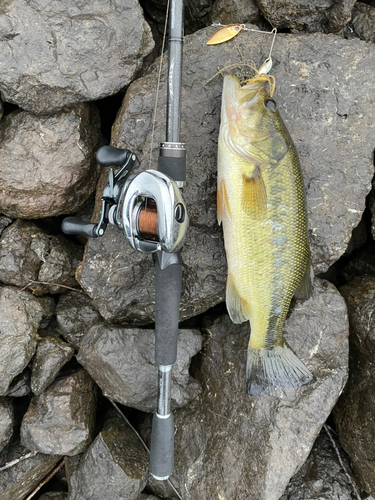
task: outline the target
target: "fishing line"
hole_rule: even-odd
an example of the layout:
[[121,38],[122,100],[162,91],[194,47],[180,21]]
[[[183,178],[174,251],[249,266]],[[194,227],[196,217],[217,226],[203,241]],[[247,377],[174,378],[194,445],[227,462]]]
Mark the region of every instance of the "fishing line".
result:
[[151,138],[150,151],[149,164],[149,168],[151,168],[152,158],[153,142],[155,129],[158,100],[160,84],[161,79],[161,75],[163,60],[165,44],[167,30],[168,22],[169,10],[170,0],[167,0],[167,7],[165,23],[164,30],[162,45],[160,61],[159,68],[157,84],[153,117],[152,128]]

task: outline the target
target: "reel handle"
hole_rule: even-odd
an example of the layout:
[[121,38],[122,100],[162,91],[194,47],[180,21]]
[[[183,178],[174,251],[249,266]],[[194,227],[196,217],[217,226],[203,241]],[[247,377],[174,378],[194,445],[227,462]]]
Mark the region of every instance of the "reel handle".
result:
[[77,217],[66,217],[62,222],[62,231],[66,234],[77,234],[88,237],[95,238],[99,236],[96,232],[97,224],[93,223],[85,223]]

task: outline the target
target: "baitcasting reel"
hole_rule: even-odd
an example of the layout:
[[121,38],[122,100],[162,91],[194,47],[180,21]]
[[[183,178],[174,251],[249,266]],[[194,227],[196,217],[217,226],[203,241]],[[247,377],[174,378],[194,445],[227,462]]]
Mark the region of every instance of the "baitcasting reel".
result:
[[[97,151],[96,158],[99,165],[103,167],[120,166],[120,170],[115,174],[112,167],[109,172],[109,181],[103,190],[101,215],[98,223],[85,223],[75,217],[68,217],[63,220],[62,227],[63,232],[67,234],[79,234],[89,237],[95,238],[103,236],[108,223],[116,225],[119,229],[124,230],[126,237],[133,248],[142,252],[151,253],[157,252],[170,254],[175,253],[182,247],[188,226],[188,219],[186,206],[177,183],[164,173],[156,170],[144,171],[138,174],[130,174],[137,157],[128,149],[120,149],[110,146],[103,146]],[[168,265],[168,259],[163,258],[160,263],[162,269]]]

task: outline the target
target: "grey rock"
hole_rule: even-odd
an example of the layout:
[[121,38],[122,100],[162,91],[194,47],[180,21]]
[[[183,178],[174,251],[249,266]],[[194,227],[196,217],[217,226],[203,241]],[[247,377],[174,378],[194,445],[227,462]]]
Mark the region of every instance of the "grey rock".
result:
[[31,388],[33,393],[37,395],[41,394],[54,380],[62,366],[68,362],[72,357],[74,353],[74,349],[67,343],[57,339],[49,337],[39,339],[34,360],[33,358],[31,377]]
[[31,389],[30,385],[31,373],[29,368],[26,368],[23,372],[14,378],[5,394],[6,396],[15,397],[23,397],[31,394]]
[[255,23],[259,21],[259,9],[254,0],[216,0],[213,5],[210,14],[210,20],[214,23],[228,24],[243,23]]
[[0,120],[2,119],[4,111],[4,105],[2,100],[0,96]]
[[326,13],[329,23],[330,31],[337,33],[341,32],[345,27],[352,17],[353,8],[355,5],[357,0],[341,0],[334,2],[330,10]]
[[[325,272],[346,250],[353,230],[360,222],[374,171],[373,154],[371,83],[375,75],[375,48],[357,39],[348,41],[333,35],[313,34],[309,35],[280,35],[274,48],[274,73],[277,83],[275,98],[294,142],[300,158],[307,194],[310,241],[315,274]],[[182,121],[181,140],[187,143],[187,185],[184,191],[190,218],[190,227],[183,251],[184,273],[181,306],[181,319],[201,313],[225,299],[226,265],[222,234],[216,219],[216,157],[222,86],[221,76],[204,85],[215,73],[218,66],[222,68],[239,60],[238,53],[249,54],[256,65],[261,65],[269,49],[269,36],[255,33],[236,38],[236,43],[208,47],[204,44],[216,28],[207,28],[185,38],[184,66],[182,92]],[[127,245],[124,235],[115,228],[110,228],[103,238],[88,241],[84,261],[76,276],[104,318],[110,321],[146,323],[153,321],[154,311],[153,269],[151,257],[136,252]],[[149,168],[150,137],[155,94],[151,91],[157,72],[156,63],[147,75],[130,85],[112,132],[112,145],[132,149],[140,161],[139,171]],[[157,157],[157,143],[165,138],[164,122],[166,83],[166,62],[162,70],[154,143],[154,162]],[[364,72],[368,76],[358,86],[358,74]]]
[[[29,287],[37,295],[48,293],[60,293],[67,290],[57,285],[71,286],[78,286],[75,277],[75,272],[82,255],[82,248],[60,236],[47,235],[33,223],[19,219],[4,230],[0,240],[0,280],[5,283],[21,287]],[[54,300],[49,297],[49,301]]]
[[[57,456],[45,455],[40,453],[22,460],[0,473],[0,496],[1,500],[24,500],[28,494],[36,488],[55,466],[61,457]],[[5,449],[0,456],[0,466],[4,466],[5,464],[18,459],[31,452],[16,442]]]
[[[185,34],[190,34],[207,25],[210,10],[214,0],[185,0],[184,5],[185,9],[184,10],[185,17],[184,22],[184,30]],[[150,2],[143,5],[148,15],[159,24],[159,31],[162,36],[163,33],[168,0],[153,0]]]
[[373,183],[373,187],[368,198],[370,213],[371,211],[371,231],[372,237],[375,241],[375,196],[374,181]]
[[[77,245],[73,244],[60,235],[56,237],[50,237],[50,241],[49,252],[41,266],[38,275],[38,279],[41,285],[34,288],[34,294],[44,294],[46,288],[50,294],[65,292],[64,286],[74,287],[78,285],[75,279],[75,272],[82,256],[82,248]],[[57,286],[61,284],[63,287]]]
[[42,319],[43,313],[43,309],[38,299],[26,291],[21,291],[13,287],[0,286],[0,357],[1,361],[0,366],[0,395],[4,395],[13,379],[24,370],[33,356],[37,345],[36,337],[38,327]]
[[[82,342],[76,359],[84,366],[102,390],[104,395],[122,404],[148,412],[155,412],[157,400],[157,367],[154,361],[154,334],[153,330],[129,329],[102,324],[93,327],[88,331]],[[201,335],[193,330],[181,330],[179,336],[177,359],[172,372],[171,404],[174,408],[183,406],[198,395],[200,391],[200,386],[188,373],[191,358],[201,349]]]
[[85,294],[76,292],[69,292],[60,296],[56,311],[56,316],[61,335],[76,349],[78,349],[85,333],[93,326],[101,321],[101,316],[94,306],[92,299]]
[[6,216],[2,215],[0,215],[0,236],[5,228],[12,223],[12,219]]
[[[38,332],[38,336],[41,338],[51,337],[57,339],[57,340],[61,340],[60,332],[58,324],[55,315],[51,320],[46,327],[42,328],[39,328]],[[43,296],[43,298],[45,297],[47,296]]]
[[17,220],[3,231],[0,242],[0,280],[5,283],[12,284],[16,286],[26,286],[30,281],[37,280],[38,276],[38,272],[49,247],[48,238],[36,225],[27,221]]
[[38,298],[43,310],[43,316],[42,320],[40,324],[38,334],[42,330],[46,330],[53,322],[55,315],[56,305],[54,299],[48,295]]
[[95,188],[98,174],[98,169],[95,159],[95,152],[102,143],[100,132],[100,123],[98,111],[94,105],[80,104],[50,116],[37,117],[33,114],[17,110],[4,118],[0,123],[0,189],[2,193],[0,209],[4,214],[14,218],[36,219],[75,212],[83,205]]
[[366,275],[375,275],[375,260],[374,247],[370,246],[365,248],[355,255],[345,266],[343,270],[343,275],[348,282],[357,276]]
[[207,26],[209,15],[210,10],[212,6],[213,0],[186,0],[184,4],[185,4],[185,22],[184,29],[186,30],[186,34],[190,34],[203,27]]
[[367,233],[367,225],[366,218],[362,216],[360,223],[353,229],[351,237],[344,255],[346,256],[350,255],[354,252],[365,246],[368,240]]
[[0,452],[9,443],[12,437],[14,429],[15,423],[13,404],[11,398],[0,398]]
[[330,30],[337,32],[341,30],[350,21],[351,13],[355,0],[320,0],[317,2],[311,2],[307,0],[288,0],[280,3],[276,3],[271,0],[256,0],[262,14],[265,18],[273,27],[282,28],[288,28],[310,32],[319,31],[327,32]]
[[352,25],[356,34],[363,40],[370,42],[375,43],[375,6],[368,5],[364,3],[357,2],[354,7],[352,15]]
[[54,491],[52,492],[48,492],[39,497],[39,500],[67,500],[67,494],[66,492],[58,491]]
[[58,379],[41,394],[33,397],[21,424],[21,437],[23,445],[30,449],[53,455],[75,455],[85,450],[92,441],[95,423],[96,395],[94,384],[92,379],[83,369],[70,375]]
[[143,494],[138,497],[138,500],[157,500],[161,497],[157,497],[153,495]]
[[115,500],[125,499],[130,500],[137,500],[146,483],[148,471],[148,455],[134,433],[116,414],[106,421],[104,427],[80,461],[78,466],[69,477],[69,500],[101,500],[106,497]]
[[[348,479],[339,461],[330,439],[325,430],[322,430],[316,441],[310,454],[306,462],[291,480],[288,485],[285,492],[280,498],[280,500],[353,500],[352,494],[353,488]],[[336,442],[335,444],[340,453],[340,457],[347,471],[351,472],[350,462],[345,452],[341,449],[340,444]]]
[[375,451],[372,445],[375,433],[375,422],[374,418],[375,406],[375,377],[373,367],[373,354],[375,347],[375,276],[364,276],[355,278],[349,283],[339,289],[347,303],[350,326],[350,372],[349,380],[334,410],[334,417],[338,430],[341,444],[350,457],[356,477],[362,489],[373,496],[375,492],[375,471],[374,467]]
[[196,370],[192,373],[202,385],[203,391],[201,397],[182,409],[175,412],[175,482],[183,498],[187,500],[199,498],[235,498],[239,500],[278,500],[283,493],[290,479],[304,463],[323,424],[330,413],[347,379],[348,365],[348,324],[345,302],[335,288],[329,283],[316,279],[311,297],[306,301],[297,303],[285,325],[285,335],[288,342],[316,377],[317,381],[310,385],[295,389],[276,389],[267,395],[256,398],[248,397],[245,387],[245,362],[249,331],[248,324],[234,325],[226,314],[215,320],[207,320],[205,325],[206,337],[202,357],[196,364]]
[[151,51],[154,45],[149,27],[145,21],[139,3],[132,0],[104,0],[94,5],[87,0],[78,3],[73,0],[36,0],[30,4],[20,0],[5,3],[0,13],[0,34],[4,47],[0,56],[0,88],[4,99],[34,113],[47,113],[54,112],[69,104],[95,100],[114,94],[130,83],[141,67],[143,57]]
[[[149,491],[158,498],[176,500],[177,498],[175,492],[168,481],[160,481],[155,479],[150,475],[147,485],[147,491]],[[151,415],[148,421],[149,425],[148,440],[149,441],[151,435],[152,419]],[[174,476],[172,476],[171,479],[174,485],[175,481]],[[141,429],[141,434],[143,437],[143,429]]]

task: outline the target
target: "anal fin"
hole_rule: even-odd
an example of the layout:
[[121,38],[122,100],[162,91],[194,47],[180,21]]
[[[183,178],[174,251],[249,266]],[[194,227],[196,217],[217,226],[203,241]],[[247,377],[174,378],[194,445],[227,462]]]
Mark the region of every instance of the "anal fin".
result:
[[305,299],[309,298],[312,286],[314,275],[312,265],[311,258],[309,258],[307,264],[305,272],[302,278],[300,283],[294,293],[294,297],[297,299]]
[[226,304],[229,315],[232,321],[237,324],[242,323],[250,319],[250,306],[249,302],[245,299],[241,298],[236,288],[232,277],[230,273],[228,273],[226,291]]

